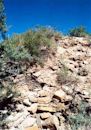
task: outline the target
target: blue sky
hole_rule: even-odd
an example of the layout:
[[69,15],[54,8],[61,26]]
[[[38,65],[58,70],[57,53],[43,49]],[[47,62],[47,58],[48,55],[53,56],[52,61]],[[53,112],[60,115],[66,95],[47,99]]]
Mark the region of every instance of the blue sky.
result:
[[48,25],[52,26],[65,33],[71,28],[76,26],[83,25],[86,27],[89,32],[91,32],[91,0],[5,0],[5,4],[7,19],[7,23],[9,27],[9,32],[7,32],[11,35],[13,33],[20,33],[26,31],[28,29],[37,25],[44,25],[42,26]]

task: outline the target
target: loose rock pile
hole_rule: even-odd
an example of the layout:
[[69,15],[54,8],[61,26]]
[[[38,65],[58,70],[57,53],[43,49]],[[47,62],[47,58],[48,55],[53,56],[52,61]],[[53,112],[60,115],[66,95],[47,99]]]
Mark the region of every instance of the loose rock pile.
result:
[[[7,116],[8,117],[4,120],[7,122],[7,128],[3,128],[6,130],[71,130],[70,124],[68,122],[67,124],[67,119],[68,115],[70,115],[76,107],[75,105],[79,105],[82,100],[88,102],[90,106],[91,104],[91,73],[91,47],[87,46],[89,44],[86,39],[82,38],[76,38],[64,37],[64,38],[60,40],[57,46],[57,51],[55,56],[48,57],[48,59],[45,64],[44,62],[44,67],[36,66],[30,67],[25,74],[18,75],[15,79],[13,78],[14,83],[16,84],[16,88],[21,95],[17,98],[15,99],[16,101],[15,107],[11,114]],[[57,77],[63,65],[67,65],[66,66],[70,75],[67,83],[62,83],[57,82]],[[4,110],[5,112],[8,113],[8,110]]]

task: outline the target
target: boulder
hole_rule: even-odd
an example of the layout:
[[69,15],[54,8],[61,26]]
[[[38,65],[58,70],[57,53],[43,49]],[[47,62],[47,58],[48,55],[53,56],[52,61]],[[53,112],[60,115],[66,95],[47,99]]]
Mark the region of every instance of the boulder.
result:
[[59,90],[58,90],[54,93],[54,97],[62,101],[63,102],[67,101],[71,101],[73,98],[69,95],[68,95],[61,89]]
[[52,113],[46,112],[40,114],[41,119],[43,119],[43,120],[48,118],[53,115],[50,114]]

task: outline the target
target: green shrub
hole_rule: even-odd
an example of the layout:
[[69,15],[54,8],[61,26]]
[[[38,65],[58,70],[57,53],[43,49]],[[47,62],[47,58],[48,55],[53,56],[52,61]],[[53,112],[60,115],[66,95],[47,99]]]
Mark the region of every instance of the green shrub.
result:
[[46,37],[49,38],[55,37],[62,38],[62,34],[55,29],[50,26],[45,26],[47,27],[43,26],[40,26],[36,28],[36,31],[38,31],[44,34],[45,34]]
[[4,53],[5,57],[6,57],[11,60],[16,61],[28,61],[30,62],[34,60],[37,61],[39,61],[39,57],[42,61],[42,59],[46,59],[44,58],[49,55],[49,52],[53,52],[56,47],[54,40],[53,42],[53,37],[61,37],[60,33],[54,30],[53,28],[49,27],[36,27],[38,28],[31,29],[31,30],[20,35],[14,34],[16,35],[14,35],[3,43],[4,51]]
[[28,60],[30,61],[31,60],[31,56],[28,52],[28,50],[24,48],[23,43],[23,39],[22,35],[15,35],[9,39],[5,42],[3,46],[4,46],[4,50],[6,57],[9,57],[9,59],[17,61]]
[[33,56],[37,56],[37,57],[41,55],[41,51],[44,46],[47,50],[50,46],[51,44],[51,41],[49,37],[47,36],[49,36],[47,32],[46,34],[46,30],[45,32],[44,29],[41,29],[39,28],[28,32],[24,34],[24,46],[28,49],[29,53]]
[[64,84],[77,84],[78,80],[77,78],[72,76],[69,72],[69,70],[64,63],[61,68],[60,69],[60,70],[57,74],[57,83],[61,85]]
[[69,33],[70,36],[80,37],[84,37],[89,34],[87,32],[85,28],[86,27],[80,26],[78,27],[76,27],[70,30]]
[[64,84],[68,82],[68,69],[64,64],[58,73],[57,76],[57,82],[60,84]]
[[91,115],[88,115],[86,111],[87,105],[88,104],[82,101],[78,106],[78,113],[75,113],[71,115],[69,115],[68,120],[69,118],[69,122],[71,126],[71,129],[74,130],[78,130],[78,128],[83,129],[81,130],[85,130],[89,128],[90,130],[91,128]]
[[19,46],[15,47],[11,44],[7,44],[6,46],[5,44],[5,54],[12,60],[16,61],[20,61],[21,59],[21,61],[25,60],[29,60],[30,61],[31,60],[31,56],[28,52],[27,49],[24,48],[24,46]]

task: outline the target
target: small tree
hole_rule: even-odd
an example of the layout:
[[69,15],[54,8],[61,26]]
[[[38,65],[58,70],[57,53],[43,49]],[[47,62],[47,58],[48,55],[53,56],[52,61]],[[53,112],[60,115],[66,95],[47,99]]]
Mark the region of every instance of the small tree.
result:
[[4,40],[7,38],[6,35],[7,30],[6,25],[6,18],[5,13],[4,0],[0,0],[0,29],[1,35]]

